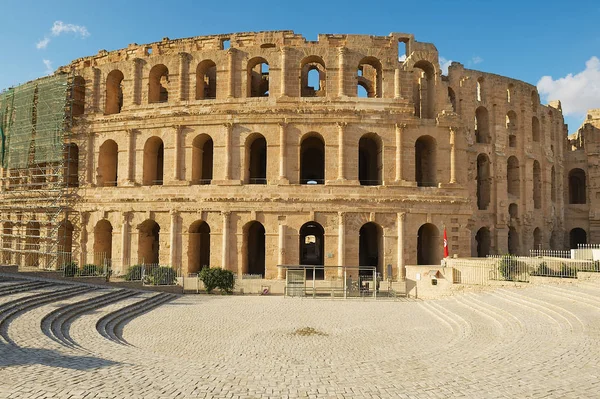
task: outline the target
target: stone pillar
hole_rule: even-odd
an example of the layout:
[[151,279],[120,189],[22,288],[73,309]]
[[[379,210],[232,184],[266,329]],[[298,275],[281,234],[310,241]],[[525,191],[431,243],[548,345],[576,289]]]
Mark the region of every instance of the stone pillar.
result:
[[288,183],[287,174],[287,137],[286,132],[287,122],[279,122],[279,141],[280,147],[279,170],[279,179],[280,183]]
[[234,98],[235,96],[234,90],[235,88],[235,77],[234,52],[232,48],[229,48],[227,51],[228,62],[229,72],[228,93],[227,96],[229,98]]
[[[284,265],[286,260],[285,259],[285,225],[281,220],[278,226],[278,244],[279,248],[278,257],[278,265]],[[285,278],[285,269],[281,268],[278,268],[277,277],[280,280]]]
[[394,81],[394,87],[395,91],[394,96],[396,99],[401,98],[401,72],[400,68],[396,68],[395,70]]
[[182,101],[187,101],[189,98],[188,92],[189,84],[189,59],[190,55],[184,52],[178,53],[179,59],[179,99]]
[[287,96],[287,86],[286,82],[287,72],[287,65],[286,67],[287,60],[287,56],[288,48],[282,46],[281,51],[281,67],[280,71],[281,75],[281,82],[280,80],[281,89],[280,87],[281,96]]
[[143,60],[136,57],[133,61],[131,74],[132,78],[130,102],[130,105],[140,105],[142,100],[142,83],[143,75],[142,77],[143,64]]
[[180,125],[176,125],[172,127],[175,131],[174,139],[173,158],[173,180],[177,181],[181,180],[181,149],[180,151],[181,143],[181,133],[184,128]]
[[101,91],[104,86],[101,81],[101,71],[97,68],[93,67],[92,70],[93,77],[92,82],[92,87],[91,91],[92,95],[92,100],[93,101],[89,102],[86,97],[86,103],[90,104],[93,112],[101,112],[102,110],[100,105],[102,96]]
[[[88,247],[87,245],[89,241],[87,226],[89,219],[89,212],[81,212],[80,217],[81,226],[80,241],[80,255],[79,264],[84,265],[88,263]],[[92,245],[92,257],[95,250]],[[94,261],[93,257],[92,261]]]
[[345,148],[344,142],[345,128],[348,124],[345,122],[337,122],[338,132],[338,180],[343,181],[347,179],[344,172],[345,166]]
[[396,174],[395,181],[400,183],[403,179],[402,156],[403,155],[402,148],[402,141],[403,131],[407,126],[404,124],[395,124],[395,129],[396,151],[395,155],[396,161]]
[[127,174],[126,185],[133,186],[135,182],[135,166],[136,162],[135,151],[135,141],[136,131],[133,129],[127,129],[128,142],[127,155]]
[[[338,265],[341,266],[345,266],[345,212],[338,212]],[[343,267],[338,267],[338,277],[343,277]]]
[[94,181],[94,162],[95,158],[94,143],[94,133],[88,132],[87,143],[87,170],[86,177],[87,183],[91,186],[95,186]]
[[231,139],[233,127],[233,123],[225,123],[224,125],[226,129],[225,136],[225,155],[224,159],[225,163],[224,178],[226,180],[231,180]]
[[130,265],[130,236],[129,238],[130,230],[129,222],[130,212],[124,212],[122,216],[121,242],[121,272],[123,274]]
[[179,212],[175,210],[171,210],[170,213],[171,217],[170,234],[170,261],[171,267],[175,268],[177,265],[177,224]]
[[405,272],[404,249],[404,227],[406,216],[405,212],[401,212],[397,214],[397,227],[398,231],[397,233],[398,237],[397,244],[397,263],[398,267],[397,276],[397,282],[405,278]]
[[338,59],[339,57],[338,66],[338,96],[341,97],[345,95],[345,56],[347,53],[347,49],[343,47],[338,49]]
[[450,179],[450,183],[453,184],[457,182],[456,179],[456,159],[455,132],[456,128],[454,127],[450,127]]
[[222,269],[227,270],[229,259],[228,247],[229,235],[229,231],[230,211],[223,211],[222,214],[223,218],[222,235]]

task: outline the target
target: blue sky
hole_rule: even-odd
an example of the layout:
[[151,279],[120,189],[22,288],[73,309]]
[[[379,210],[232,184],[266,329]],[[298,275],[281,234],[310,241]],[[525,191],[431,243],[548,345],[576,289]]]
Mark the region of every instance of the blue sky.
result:
[[556,98],[562,100],[570,132],[575,131],[583,119],[587,108],[600,107],[600,1],[577,0],[572,2],[558,1],[436,1],[420,2],[398,1],[323,1],[319,2],[251,1],[230,0],[226,2],[110,0],[100,2],[57,0],[53,2],[23,0],[3,3],[0,27],[0,89],[45,75],[51,70],[76,58],[95,54],[101,49],[112,50],[125,47],[130,43],[148,43],[160,40],[164,37],[177,38],[220,33],[266,30],[293,30],[312,40],[316,39],[318,33],[346,33],[386,35],[392,32],[413,33],[418,41],[435,43],[441,57],[463,63],[466,67],[507,76],[538,85],[543,101]]

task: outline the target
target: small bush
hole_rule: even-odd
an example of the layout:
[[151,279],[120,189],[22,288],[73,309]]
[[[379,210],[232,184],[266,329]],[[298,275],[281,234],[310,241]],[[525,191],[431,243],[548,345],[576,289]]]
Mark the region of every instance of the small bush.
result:
[[83,265],[80,271],[80,275],[87,276],[98,276],[102,274],[100,267],[94,264],[86,264],[84,265]]
[[63,265],[63,272],[65,277],[72,277],[76,276],[79,272],[79,269],[77,263],[73,262]]
[[228,294],[232,292],[235,285],[234,275],[233,272],[219,268],[214,268],[204,267],[199,274],[198,277],[204,284],[205,288],[208,293],[211,293],[215,288],[219,288],[222,292]]
[[159,267],[153,269],[147,276],[147,282],[153,285],[171,285],[175,283],[177,277],[174,269],[170,267]]
[[135,265],[130,267],[129,267],[126,274],[125,275],[125,280],[128,281],[134,281],[141,280],[142,276],[142,266],[140,265]]
[[546,262],[541,262],[538,266],[536,270],[531,273],[531,275],[536,276],[553,276],[558,273],[548,267]]
[[515,274],[517,270],[517,262],[515,257],[510,255],[503,255],[499,263],[499,271],[503,279],[508,280],[513,280]]
[[575,266],[571,266],[567,265],[564,263],[561,264],[560,275],[562,277],[573,277],[573,278],[577,277],[577,269]]

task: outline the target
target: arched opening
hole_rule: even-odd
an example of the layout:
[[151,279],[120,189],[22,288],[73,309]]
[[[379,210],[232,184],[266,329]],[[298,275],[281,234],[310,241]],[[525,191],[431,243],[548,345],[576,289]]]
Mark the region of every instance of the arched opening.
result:
[[491,254],[491,236],[489,228],[485,227],[481,227],[477,232],[475,237],[477,244],[477,257],[485,257]]
[[248,62],[247,73],[247,97],[269,97],[269,63],[263,58],[259,57],[255,57]]
[[254,221],[246,228],[246,263],[247,267],[246,274],[259,275],[263,278],[265,277],[265,230],[264,226],[259,221]]
[[155,136],[148,139],[145,144],[144,149],[143,176],[143,185],[163,185],[164,159],[164,145],[162,140],[158,137]]
[[507,190],[508,194],[513,196],[519,199],[520,193],[520,181],[519,160],[514,156],[510,156],[507,162]]
[[488,208],[491,198],[491,186],[490,165],[489,157],[485,154],[480,154],[477,159],[477,202],[479,210],[485,210]]
[[310,56],[303,59],[301,63],[301,75],[300,79],[301,97],[326,97],[326,70],[324,61],[319,56]]
[[205,221],[199,220],[190,225],[188,236],[188,273],[196,273],[200,271],[205,267],[210,267],[210,238],[211,240],[210,231],[211,233],[210,227]]
[[[35,267],[39,267],[40,235],[40,224],[37,222],[29,222],[26,226],[26,243],[25,247],[26,255],[26,265]],[[59,247],[59,252],[63,251],[63,247]],[[62,267],[62,262],[58,264]],[[63,260],[61,256],[61,261]]]
[[153,220],[148,219],[138,226],[138,262],[142,264],[159,264],[160,242],[160,226]]
[[107,140],[100,146],[98,160],[98,172],[97,181],[99,186],[117,186],[118,166],[118,146],[116,142],[112,140]]
[[452,107],[453,112],[457,112],[456,96],[454,91],[453,89],[449,87],[448,90],[448,98],[450,103]]
[[215,99],[217,90],[217,68],[215,63],[211,60],[204,60],[198,64],[196,71],[196,100],[207,99]]
[[[383,273],[382,261],[383,261],[382,253],[383,243],[383,232],[381,227],[375,223],[369,222],[362,226],[359,231],[359,266],[375,266],[378,273]],[[370,274],[371,272],[366,270],[360,272],[364,274]]]
[[586,204],[586,173],[581,169],[577,168],[573,169],[569,172],[569,204]]
[[112,259],[112,236],[113,228],[110,222],[105,219],[101,219],[96,225],[94,229],[94,244],[93,248],[94,254],[94,263],[99,266],[104,266],[106,262]]
[[192,184],[210,184],[213,177],[213,147],[214,147],[212,138],[206,134],[202,134],[195,137],[192,143]]
[[123,90],[122,83],[124,79],[123,73],[119,70],[112,70],[108,75],[106,81],[105,115],[116,114],[121,112],[123,105]]
[[484,79],[483,77],[479,77],[477,81],[477,93],[476,91],[477,97],[477,101],[481,102],[484,98]]
[[168,95],[169,73],[168,68],[164,65],[160,64],[154,66],[150,71],[149,78],[149,82],[148,103],[159,103],[168,101]]
[[540,123],[537,117],[533,116],[532,119],[532,138],[533,142],[539,142],[540,140]]
[[358,95],[358,87],[361,86],[367,91],[367,97],[372,98],[382,98],[382,69],[381,62],[377,59],[373,57],[364,57],[359,63],[357,70],[357,97]]
[[433,187],[437,186],[436,169],[436,142],[434,138],[430,136],[422,136],[415,142],[415,179],[417,183],[417,186],[424,187]]
[[359,156],[358,160],[359,174],[359,180],[361,185],[382,185],[382,171],[383,167],[382,156],[382,147],[380,138],[374,134],[367,134],[359,139]]
[[325,180],[325,145],[321,136],[317,134],[306,136],[302,141],[300,151],[300,184],[324,184]]
[[3,230],[2,245],[3,251],[2,262],[5,264],[12,264],[12,259],[11,252],[13,248],[13,222],[3,222]]
[[[308,222],[301,227],[299,237],[299,265],[324,265],[324,229],[319,223],[313,222]],[[324,279],[324,271],[322,268],[321,270],[316,270],[315,279]],[[307,279],[312,279],[312,270],[307,270],[306,275]]]
[[474,129],[477,143],[482,143],[486,144],[490,142],[489,125],[489,117],[487,109],[481,106],[476,109]]
[[73,80],[73,85],[72,94],[73,98],[72,109],[72,116],[74,117],[83,115],[85,111],[85,90],[86,92],[85,83],[85,79],[80,76],[75,76]]
[[507,90],[507,102],[510,103],[511,103],[513,91],[514,91],[514,86],[512,83],[508,85]]
[[440,251],[442,244],[440,237],[438,228],[434,225],[430,223],[426,223],[421,226],[418,231],[417,242],[417,265],[440,265],[441,258]]
[[508,135],[509,147],[513,148],[517,148],[517,138],[516,134],[517,128],[517,114],[513,111],[509,111],[506,116],[506,127]]
[[551,201],[554,203],[556,200],[556,175],[554,166],[552,166],[551,169]]
[[64,152],[65,166],[65,175],[66,181],[69,187],[78,187],[79,183],[78,176],[79,172],[78,168],[79,164],[79,150],[78,146],[74,143],[70,143],[65,146]]
[[542,177],[540,163],[536,160],[534,160],[533,165],[533,195],[534,209],[541,209],[542,205],[542,197],[541,193],[542,189]]
[[537,107],[539,103],[539,98],[538,94],[534,89],[531,93],[531,103],[532,109],[535,113],[537,111]]
[[519,241],[519,237],[516,228],[511,226],[509,229],[508,236],[508,249],[509,253],[515,255],[519,254],[520,245]]
[[413,99],[415,110],[415,116],[430,119],[435,118],[435,70],[432,64],[426,61],[420,61],[414,64]]
[[[66,220],[61,223],[58,230],[58,240],[59,256],[58,263],[59,267],[61,267],[68,263],[72,263],[72,259],[71,255],[72,253],[73,235],[74,227],[70,221]],[[39,237],[39,224],[37,224],[38,232]]]
[[587,234],[585,230],[581,228],[575,228],[570,231],[569,235],[570,241],[570,248],[573,249],[577,249],[579,244],[587,244]]
[[518,214],[518,206],[516,203],[512,203],[510,204],[509,205],[509,215],[510,219],[517,219],[519,215]]
[[255,134],[248,138],[246,147],[248,179],[248,183],[253,184],[267,184],[267,180],[266,176],[267,170],[267,143],[265,137],[259,134]]
[[362,81],[359,76],[359,80],[357,86],[357,97],[362,98],[369,98],[369,91],[371,90],[366,82]]
[[533,239],[534,243],[533,248],[535,250],[541,250],[542,248],[542,233],[540,228],[535,228],[533,234]]

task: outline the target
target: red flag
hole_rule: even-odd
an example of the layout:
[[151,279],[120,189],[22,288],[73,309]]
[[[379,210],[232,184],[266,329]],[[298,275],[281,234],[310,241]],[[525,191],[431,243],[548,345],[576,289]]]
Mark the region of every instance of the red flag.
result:
[[445,258],[449,257],[449,253],[447,235],[446,229],[444,226],[444,237],[443,235],[444,243],[444,258]]

